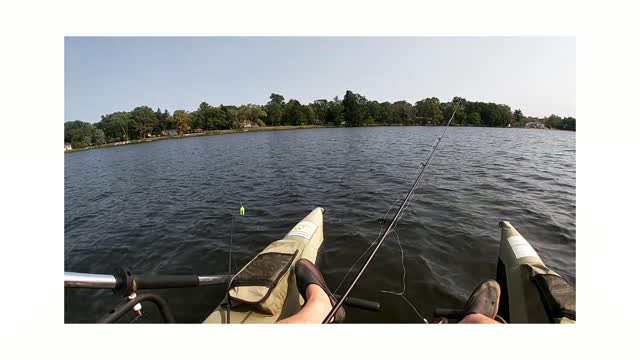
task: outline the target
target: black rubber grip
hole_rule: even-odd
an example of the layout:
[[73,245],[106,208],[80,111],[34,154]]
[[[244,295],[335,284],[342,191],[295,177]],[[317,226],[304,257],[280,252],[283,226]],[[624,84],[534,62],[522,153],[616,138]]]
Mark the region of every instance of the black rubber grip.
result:
[[[380,303],[362,299],[351,297],[347,297],[343,303],[345,305],[358,308],[365,310],[379,312],[381,307]],[[341,295],[333,295],[336,299],[340,300]]]
[[154,289],[175,288],[196,287],[199,283],[198,275],[138,275],[133,278],[137,289]]

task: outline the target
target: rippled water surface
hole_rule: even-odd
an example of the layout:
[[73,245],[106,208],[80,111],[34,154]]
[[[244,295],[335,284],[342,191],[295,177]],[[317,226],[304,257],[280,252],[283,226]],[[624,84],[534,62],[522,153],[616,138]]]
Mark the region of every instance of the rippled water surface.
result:
[[[338,285],[348,269],[381,230],[377,220],[408,190],[441,127],[377,127],[255,132],[171,140],[65,154],[65,271],[107,273],[124,264],[139,273],[200,274],[226,273],[231,217],[243,202],[247,216],[235,220],[233,239],[234,267],[241,267],[270,242],[284,236],[292,226],[316,206],[325,207],[325,240],[317,259],[330,287]],[[397,230],[405,254],[406,296],[423,316],[430,318],[433,308],[461,306],[477,283],[494,276],[500,236],[498,221],[509,220],[531,243],[545,262],[575,285],[575,132],[524,129],[450,128],[443,139],[425,180],[419,187]],[[397,238],[389,237],[352,294],[382,303],[383,312],[377,313],[348,309],[348,322],[420,322],[420,318],[402,298],[381,292],[402,290],[402,264]],[[168,300],[179,322],[201,322],[225,294],[222,286],[159,291]],[[108,290],[65,289],[65,322],[93,322],[121,301]],[[159,321],[157,313],[148,305],[145,321]]]

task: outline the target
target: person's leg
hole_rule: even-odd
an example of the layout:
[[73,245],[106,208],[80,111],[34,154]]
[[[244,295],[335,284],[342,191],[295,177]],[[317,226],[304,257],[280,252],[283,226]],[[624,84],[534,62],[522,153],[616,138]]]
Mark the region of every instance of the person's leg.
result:
[[500,324],[500,323],[486,316],[481,314],[474,313],[466,316],[458,323],[463,324]]
[[[277,323],[315,323],[320,324],[331,311],[333,306],[337,301],[331,293],[318,268],[308,259],[302,258],[296,262],[294,269],[298,291],[305,300],[305,303],[298,313]],[[330,322],[340,322],[344,321],[346,313],[342,305],[332,318]]]
[[329,298],[325,291],[319,286],[315,284],[311,284],[307,286],[305,295],[307,299],[304,305],[299,312],[288,318],[278,321],[281,324],[285,323],[306,324],[320,324],[329,313],[331,310],[332,306]]

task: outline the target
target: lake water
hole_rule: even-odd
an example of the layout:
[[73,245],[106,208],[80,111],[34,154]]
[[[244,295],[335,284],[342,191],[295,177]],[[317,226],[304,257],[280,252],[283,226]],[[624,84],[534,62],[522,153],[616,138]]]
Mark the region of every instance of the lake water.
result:
[[[324,242],[317,260],[331,289],[337,286],[353,263],[381,230],[377,220],[408,190],[441,127],[376,127],[319,129],[243,133],[169,140],[65,154],[65,271],[107,273],[124,264],[137,273],[190,274],[227,274],[231,216],[244,204],[246,217],[236,218],[233,234],[233,268],[240,268],[271,241],[279,239],[316,206],[324,206]],[[423,183],[418,188],[397,230],[404,252],[406,272],[406,296],[423,316],[431,319],[433,307],[460,307],[476,284],[495,275],[500,233],[497,222],[508,219],[532,244],[546,264],[575,284],[575,163],[576,149],[574,132],[526,129],[450,128],[440,145]],[[383,312],[374,313],[348,308],[348,322],[371,323],[422,321],[403,299],[380,290],[400,291],[402,287],[402,264],[397,239],[393,235],[385,242],[351,295],[381,302]],[[223,297],[224,285],[159,291],[169,302],[178,322],[201,322]],[[110,290],[66,289],[65,294],[65,322],[93,322],[121,301]],[[151,304],[146,306],[147,316],[139,321],[150,322],[161,320]]]

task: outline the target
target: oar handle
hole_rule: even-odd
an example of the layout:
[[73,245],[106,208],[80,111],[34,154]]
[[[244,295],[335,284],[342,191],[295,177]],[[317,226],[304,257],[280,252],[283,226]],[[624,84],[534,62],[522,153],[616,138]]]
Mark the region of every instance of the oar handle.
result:
[[138,275],[134,277],[134,279],[137,289],[154,289],[177,288],[195,287],[199,285],[199,280],[197,275]]

